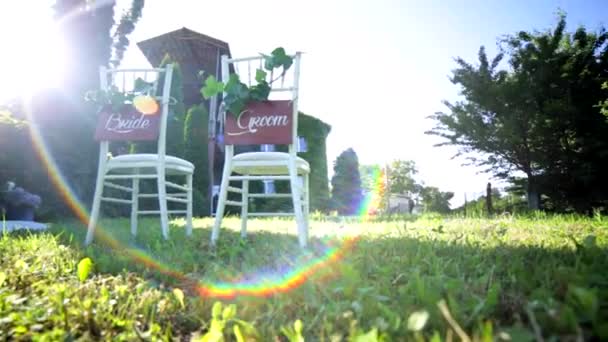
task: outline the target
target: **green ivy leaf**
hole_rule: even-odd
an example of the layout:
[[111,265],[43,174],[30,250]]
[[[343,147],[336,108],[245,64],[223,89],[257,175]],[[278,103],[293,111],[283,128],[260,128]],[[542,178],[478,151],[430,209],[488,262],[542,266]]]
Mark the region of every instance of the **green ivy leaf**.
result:
[[133,91],[136,92],[143,93],[147,93],[152,89],[153,85],[153,83],[149,82],[147,82],[141,78],[137,78],[135,81]]
[[283,67],[284,72],[285,71],[290,68],[293,62],[292,58],[286,54],[285,49],[281,47],[279,47],[272,51],[271,56],[265,56],[265,70],[273,70],[274,68]]
[[212,75],[211,75],[205,80],[205,84],[201,90],[201,93],[205,99],[208,99],[224,91],[225,85],[221,82],[220,82]]
[[240,101],[233,103],[229,108],[229,113],[231,113],[236,117],[238,117],[245,107],[245,104],[241,101]]
[[280,47],[279,47],[274,50],[273,50],[271,54],[273,58],[275,66],[275,67],[282,66],[285,72],[292,64],[293,62],[293,59],[287,55],[284,48]]
[[267,76],[267,72],[261,69],[256,69],[256,73],[255,78],[256,82],[260,83],[265,82],[265,80]]
[[225,86],[224,90],[229,94],[233,95],[238,98],[246,100],[249,96],[249,89],[244,83],[240,82],[239,76],[235,74],[231,74],[228,81]]
[[270,93],[271,89],[270,85],[265,80],[261,82],[258,85],[251,87],[250,92],[250,99],[254,101],[263,101],[267,100]]
[[82,282],[87,279],[93,267],[93,263],[91,259],[87,257],[88,258],[84,258],[78,263],[77,267],[77,271],[79,279]]

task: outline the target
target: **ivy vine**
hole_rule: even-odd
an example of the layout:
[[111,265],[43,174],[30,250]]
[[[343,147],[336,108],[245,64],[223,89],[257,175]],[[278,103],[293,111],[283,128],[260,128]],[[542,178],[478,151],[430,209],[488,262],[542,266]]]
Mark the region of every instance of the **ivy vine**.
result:
[[[287,55],[284,48],[280,47],[273,50],[270,55],[263,55],[264,59],[264,69],[256,68],[255,79],[257,84],[250,87],[241,82],[238,74],[231,74],[228,80],[225,84],[217,80],[215,76],[211,75],[206,78],[205,83],[200,92],[206,100],[221,93],[225,93],[224,99],[223,103],[227,111],[235,116],[239,115],[249,102],[259,102],[267,100],[270,92],[272,83],[280,79],[293,64],[293,58]],[[283,69],[278,77],[269,81],[266,80],[269,71],[273,71],[275,69]]]
[[132,91],[125,92],[121,91],[114,85],[110,86],[107,90],[102,90],[100,89],[86,92],[85,97],[85,101],[97,104],[101,107],[109,105],[116,111],[118,110],[127,103],[133,103],[136,97],[145,96],[153,96],[154,83],[150,82],[146,82],[141,78],[137,78],[135,81],[134,86]]

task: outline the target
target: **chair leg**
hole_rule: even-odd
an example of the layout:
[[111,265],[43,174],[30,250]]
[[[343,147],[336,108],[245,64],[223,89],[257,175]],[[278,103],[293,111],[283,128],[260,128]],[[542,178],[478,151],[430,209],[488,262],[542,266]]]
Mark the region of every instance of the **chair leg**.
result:
[[163,238],[168,241],[168,212],[166,194],[166,185],[165,172],[164,168],[158,168],[157,172],[158,176],[157,180],[158,188],[159,212],[160,210],[161,227]]
[[215,245],[219,237],[219,233],[220,227],[224,213],[225,206],[227,198],[229,179],[231,172],[231,160],[228,158],[226,158],[220,187],[220,192],[218,198],[218,202],[215,215],[215,219],[211,239],[211,245]]
[[91,214],[88,225],[87,234],[85,241],[85,245],[89,245],[93,240],[94,236],[94,232],[96,227],[99,216],[103,188],[104,172],[102,168],[98,169],[98,174],[95,189],[93,202],[91,210]]
[[302,248],[305,248],[307,244],[307,228],[303,213],[302,200],[302,194],[301,190],[302,188],[299,184],[296,166],[295,163],[290,163],[289,166],[290,181],[292,196],[294,212],[296,218],[298,233],[298,237],[299,243]]
[[192,225],[193,197],[193,175],[189,173],[186,177],[188,191],[187,189],[187,202],[188,200],[187,206],[186,229],[186,234],[187,236],[191,236],[192,232]]
[[248,194],[249,184],[249,180],[243,180],[242,183],[242,193],[241,220],[241,237],[244,238],[247,236],[247,229],[248,211],[248,207],[249,199]]
[[134,238],[137,235],[138,219],[138,211],[139,189],[139,179],[135,178],[132,181],[132,195],[131,218],[131,233]]

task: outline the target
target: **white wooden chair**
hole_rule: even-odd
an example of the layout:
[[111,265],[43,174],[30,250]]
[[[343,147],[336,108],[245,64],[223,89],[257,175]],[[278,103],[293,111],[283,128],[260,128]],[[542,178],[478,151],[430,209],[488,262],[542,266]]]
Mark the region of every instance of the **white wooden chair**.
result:
[[[188,161],[165,154],[166,148],[167,118],[169,114],[170,93],[173,69],[171,63],[164,68],[146,69],[114,69],[100,68],[100,81],[102,90],[114,89],[126,93],[132,92],[137,93],[133,88],[136,79],[142,80],[149,84],[148,94],[156,100],[157,112],[151,115],[145,115],[134,106],[125,105],[125,110],[117,112],[110,108],[100,111],[95,139],[100,140],[100,150],[97,177],[94,196],[85,244],[92,243],[102,201],[131,205],[131,232],[134,237],[137,233],[138,216],[160,214],[162,236],[168,240],[168,214],[186,214],[186,224],[187,234],[190,235],[192,230],[192,181],[194,165]],[[125,154],[108,158],[109,141],[136,141],[138,140],[148,140],[157,141],[157,154],[147,153]],[[139,210],[139,201],[143,198],[158,198],[159,210]],[[156,180],[158,192],[154,193],[140,193],[140,180]],[[128,198],[106,197],[103,193],[105,187],[127,193]],[[167,180],[166,176],[185,176],[185,185],[173,183]],[[187,205],[185,210],[168,210],[168,201]],[[158,95],[159,83],[163,91]],[[171,193],[167,193],[167,187],[172,188]]]
[[[225,122],[224,140],[226,144],[225,149],[225,160],[216,213],[210,244],[215,245],[218,239],[220,228],[226,205],[241,206],[241,236],[246,237],[248,216],[295,216],[300,247],[306,248],[308,237],[309,191],[309,163],[296,155],[298,115],[298,105],[300,53],[293,55],[294,62],[290,69],[278,81],[271,84],[271,91],[268,102],[259,102],[246,107],[237,120],[222,109]],[[260,56],[236,59],[230,59],[226,56],[222,56],[222,81],[227,82],[229,78],[229,70],[234,69],[238,72],[242,82],[250,86],[256,68],[261,68],[264,62],[264,57]],[[290,213],[249,212],[249,200],[256,198],[291,198],[294,210]],[[290,193],[249,193],[249,181],[277,180],[290,182]],[[288,152],[250,152],[234,154],[234,145],[267,144],[288,145]],[[233,201],[227,200],[228,191],[241,194],[241,201]],[[230,181],[242,181],[242,187],[231,186]],[[273,75],[269,72],[268,79],[272,80]],[[273,98],[283,98],[277,101]]]

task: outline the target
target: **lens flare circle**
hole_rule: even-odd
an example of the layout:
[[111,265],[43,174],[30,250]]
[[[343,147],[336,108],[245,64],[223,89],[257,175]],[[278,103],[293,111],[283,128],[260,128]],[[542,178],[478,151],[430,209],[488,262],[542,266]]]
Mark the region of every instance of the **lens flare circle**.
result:
[[141,113],[145,115],[153,115],[158,113],[159,107],[158,103],[154,97],[147,95],[136,96],[133,100],[133,106]]

